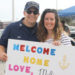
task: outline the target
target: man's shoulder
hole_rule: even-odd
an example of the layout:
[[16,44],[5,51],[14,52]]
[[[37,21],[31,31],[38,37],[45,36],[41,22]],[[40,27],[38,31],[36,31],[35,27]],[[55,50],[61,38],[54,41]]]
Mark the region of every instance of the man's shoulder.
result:
[[10,23],[7,27],[15,27],[19,25],[19,21],[15,22]]
[[14,28],[19,26],[19,21],[15,22],[13,22],[9,24],[6,28]]

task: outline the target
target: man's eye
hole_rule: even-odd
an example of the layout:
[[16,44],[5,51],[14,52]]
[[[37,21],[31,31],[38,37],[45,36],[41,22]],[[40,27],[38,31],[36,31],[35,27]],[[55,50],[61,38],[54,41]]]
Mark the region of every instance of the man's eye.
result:
[[45,20],[48,20],[48,18],[45,18]]

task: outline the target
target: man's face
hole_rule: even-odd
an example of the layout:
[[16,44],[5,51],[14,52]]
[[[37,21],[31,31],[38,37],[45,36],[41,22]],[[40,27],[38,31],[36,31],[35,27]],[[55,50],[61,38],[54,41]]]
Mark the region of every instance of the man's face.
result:
[[39,11],[37,9],[33,8],[29,8],[28,10],[24,12],[25,20],[30,23],[35,23],[39,15]]

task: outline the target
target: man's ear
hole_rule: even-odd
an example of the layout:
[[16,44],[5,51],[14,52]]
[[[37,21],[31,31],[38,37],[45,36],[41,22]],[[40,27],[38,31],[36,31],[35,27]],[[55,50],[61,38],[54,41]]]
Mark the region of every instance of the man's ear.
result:
[[23,13],[25,17],[26,12],[24,10]]

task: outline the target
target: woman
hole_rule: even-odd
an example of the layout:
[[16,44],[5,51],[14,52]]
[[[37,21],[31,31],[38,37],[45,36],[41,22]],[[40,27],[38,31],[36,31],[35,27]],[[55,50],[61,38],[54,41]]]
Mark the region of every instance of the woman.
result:
[[37,34],[37,38],[38,38],[40,42],[44,42],[53,43],[54,41],[58,41],[62,43],[60,44],[67,45],[71,45],[71,43],[69,37],[65,35],[62,33],[60,24],[58,15],[56,10],[52,9],[45,9],[43,13],[42,14],[38,27]]

